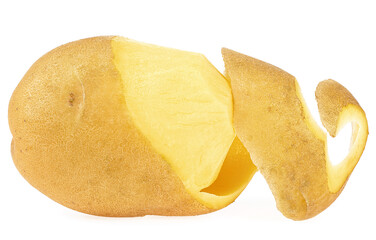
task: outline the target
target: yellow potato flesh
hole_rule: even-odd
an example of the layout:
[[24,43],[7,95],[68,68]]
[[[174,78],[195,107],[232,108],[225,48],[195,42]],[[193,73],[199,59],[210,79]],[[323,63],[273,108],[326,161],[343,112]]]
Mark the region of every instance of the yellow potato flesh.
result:
[[[160,155],[164,157],[178,175],[189,192],[205,205],[211,208],[218,208],[223,207],[234,200],[244,188],[256,170],[249,158],[249,154],[245,150],[242,158],[231,158],[226,156],[235,137],[235,133],[232,124],[232,99],[231,90],[226,80],[210,63],[203,55],[141,43],[124,38],[118,37],[112,40],[112,46],[114,54],[114,62],[123,79],[125,101],[134,123]],[[238,149],[242,147],[240,142],[235,142],[233,148]]]
[[343,109],[341,114],[339,118],[337,134],[347,123],[351,122],[353,129],[353,140],[350,146],[349,152],[345,159],[338,164],[334,165],[329,161],[327,159],[328,182],[330,191],[335,192],[339,191],[343,184],[347,179],[358,162],[362,154],[366,144],[366,140],[368,136],[368,132],[367,121],[360,109],[352,105],[351,105],[344,109]]

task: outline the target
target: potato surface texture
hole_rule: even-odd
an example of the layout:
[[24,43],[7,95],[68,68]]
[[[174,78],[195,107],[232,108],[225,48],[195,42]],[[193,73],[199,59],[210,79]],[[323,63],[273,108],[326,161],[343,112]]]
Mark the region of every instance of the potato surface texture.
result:
[[55,201],[74,210],[90,214],[106,216],[140,216],[148,214],[163,215],[193,215],[206,213],[222,208],[234,201],[251,179],[256,170],[247,151],[236,136],[232,124],[232,99],[231,90],[226,80],[202,55],[145,44],[118,37],[98,37],[76,41],[59,47],[46,54],[31,67],[13,93],[9,107],[9,123],[13,137],[11,150],[14,162],[18,170],[30,184]]
[[353,96],[340,84],[332,80],[323,81],[318,86],[316,93],[321,119],[331,135],[335,136],[341,127],[349,122],[353,122],[353,139],[349,154],[339,166],[332,166],[328,158],[326,134],[316,123],[311,116],[302,98],[298,84],[295,78],[286,72],[272,65],[228,49],[223,49],[222,52],[225,63],[226,73],[231,82],[234,100],[234,126],[237,135],[251,155],[252,160],[266,180],[276,200],[278,209],[287,217],[296,220],[302,220],[315,216],[326,208],[336,199],[343,189],[348,178],[359,159],[364,149],[368,133],[367,121],[363,110]]

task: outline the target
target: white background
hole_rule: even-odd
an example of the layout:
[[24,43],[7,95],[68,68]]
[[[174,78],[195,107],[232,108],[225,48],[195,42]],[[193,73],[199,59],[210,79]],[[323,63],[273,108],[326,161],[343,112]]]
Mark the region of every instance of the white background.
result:
[[[205,237],[209,239],[263,239],[267,238],[296,239],[348,239],[352,238],[375,239],[376,191],[375,182],[376,158],[375,142],[376,58],[376,7],[374,1],[235,1],[120,1],[13,1],[0,2],[0,157],[0,239],[199,239]],[[11,135],[8,127],[7,116],[8,103],[13,90],[33,62],[46,52],[64,43],[98,35],[120,35],[141,41],[186,50],[204,53],[219,70],[223,71],[220,49],[225,46],[276,65],[296,76],[313,115],[318,119],[314,90],[319,81],[329,78],[339,81],[353,93],[367,114],[370,131],[369,139],[364,153],[341,196],[324,212],[310,220],[295,222],[282,216],[276,208],[273,197],[264,179],[258,172],[243,194],[229,207],[211,214],[192,217],[170,217],[150,216],[138,218],[105,218],[86,215],[66,208],[52,201],[33,188],[23,179],[14,166],[10,154]],[[340,138],[330,142],[330,155],[337,160],[346,154],[350,130],[346,128]]]

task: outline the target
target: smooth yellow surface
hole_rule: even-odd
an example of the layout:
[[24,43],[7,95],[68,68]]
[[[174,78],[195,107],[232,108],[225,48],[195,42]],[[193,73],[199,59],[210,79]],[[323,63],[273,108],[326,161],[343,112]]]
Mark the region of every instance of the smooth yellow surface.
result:
[[355,167],[359,160],[362,154],[365,147],[368,134],[368,124],[363,110],[355,105],[349,105],[342,110],[339,116],[336,134],[348,123],[351,122],[353,127],[352,140],[350,146],[349,152],[345,159],[338,164],[334,166],[328,159],[327,162],[328,179],[329,187],[330,192],[337,192],[342,186]]
[[[181,179],[188,191],[208,207],[215,208],[222,207],[233,201],[253,175],[254,171],[250,170],[253,165],[249,159],[245,159],[245,164],[227,164],[235,167],[227,168],[244,178],[235,184],[221,184],[210,188],[210,193],[201,190],[210,186],[216,179],[220,172],[223,163],[235,137],[235,133],[232,124],[232,99],[231,90],[227,81],[203,55],[199,54],[146,44],[119,37],[112,40],[112,46],[115,57],[114,62],[124,82],[124,94],[126,103],[135,124],[142,133],[151,143],[158,153],[166,159]],[[231,174],[224,174],[222,169],[222,175],[229,175],[227,181],[232,182]]]

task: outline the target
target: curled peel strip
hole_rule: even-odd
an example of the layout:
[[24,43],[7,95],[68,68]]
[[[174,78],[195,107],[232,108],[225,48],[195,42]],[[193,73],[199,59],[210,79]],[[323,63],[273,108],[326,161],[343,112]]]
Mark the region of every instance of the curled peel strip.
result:
[[316,98],[318,105],[321,120],[324,126],[332,137],[335,137],[346,124],[350,122],[352,123],[352,134],[350,148],[349,152],[345,159],[338,165],[333,165],[327,160],[327,165],[329,186],[329,190],[334,193],[338,192],[348,178],[358,162],[365,147],[368,135],[368,125],[365,113],[357,101],[348,90],[334,80],[326,80],[319,83],[316,90]]
[[338,197],[364,149],[368,133],[367,121],[363,110],[353,96],[340,84],[332,80],[323,81],[317,86],[316,97],[322,122],[330,134],[334,137],[347,122],[353,122],[353,130],[352,145],[349,153],[343,162],[336,166],[332,166],[328,158],[326,134],[312,118],[301,94],[300,89],[295,77],[272,65],[228,49],[223,49],[222,52],[225,64],[227,77],[230,79],[234,98],[234,125],[237,135],[250,153],[253,161],[267,181],[276,201],[278,208],[286,217],[297,220],[302,220],[315,216],[326,208]]

